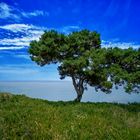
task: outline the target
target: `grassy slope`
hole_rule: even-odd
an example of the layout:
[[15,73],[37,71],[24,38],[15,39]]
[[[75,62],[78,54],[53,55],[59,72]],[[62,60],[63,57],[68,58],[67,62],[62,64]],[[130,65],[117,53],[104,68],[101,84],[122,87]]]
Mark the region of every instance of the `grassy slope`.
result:
[[46,139],[64,140],[62,139],[68,140],[72,140],[76,139],[77,140],[81,139],[82,140],[105,139],[110,140],[115,139],[122,140],[120,139],[127,140],[131,140],[140,139],[140,104],[120,105],[116,104],[98,103],[84,103],[62,102],[50,102],[42,100],[28,98],[28,97],[24,96],[5,94],[0,93],[0,139],[12,139],[10,140],[17,139],[43,139],[48,140]]

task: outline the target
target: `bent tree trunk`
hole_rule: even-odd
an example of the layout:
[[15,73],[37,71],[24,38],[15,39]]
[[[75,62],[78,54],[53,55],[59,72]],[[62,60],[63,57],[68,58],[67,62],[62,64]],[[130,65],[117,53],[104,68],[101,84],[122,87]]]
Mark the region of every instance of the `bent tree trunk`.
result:
[[77,96],[74,101],[79,102],[81,101],[83,93],[84,93],[84,89],[83,84],[84,80],[81,78],[77,81],[76,82],[76,77],[75,79],[73,75],[72,77],[73,85],[77,94]]

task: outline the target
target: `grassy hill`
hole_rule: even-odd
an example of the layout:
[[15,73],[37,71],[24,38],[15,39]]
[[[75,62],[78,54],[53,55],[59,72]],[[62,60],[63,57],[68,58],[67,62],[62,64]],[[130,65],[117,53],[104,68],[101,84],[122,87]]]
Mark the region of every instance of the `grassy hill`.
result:
[[85,103],[63,102],[51,102],[44,100],[36,99],[32,99],[25,96],[0,93],[0,140],[12,140],[27,139],[40,140],[38,139],[45,140],[79,140],[107,140],[140,140],[140,104],[133,104],[125,105],[121,104],[103,103]]

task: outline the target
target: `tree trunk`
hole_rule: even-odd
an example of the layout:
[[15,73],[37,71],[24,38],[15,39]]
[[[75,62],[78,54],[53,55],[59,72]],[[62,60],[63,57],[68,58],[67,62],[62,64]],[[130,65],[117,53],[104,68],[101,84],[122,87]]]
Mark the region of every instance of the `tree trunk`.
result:
[[78,81],[77,83],[76,80],[73,75],[72,77],[73,85],[77,94],[77,96],[74,101],[79,102],[81,101],[83,93],[84,93],[84,89],[83,84],[84,81],[81,77]]
[[76,102],[80,102],[82,98],[82,94],[80,95],[77,94],[77,97],[73,100]]

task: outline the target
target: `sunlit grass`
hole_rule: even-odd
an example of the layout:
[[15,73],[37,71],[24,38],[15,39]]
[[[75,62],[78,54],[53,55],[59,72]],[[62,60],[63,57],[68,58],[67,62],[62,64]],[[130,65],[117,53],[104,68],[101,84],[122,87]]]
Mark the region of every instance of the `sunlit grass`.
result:
[[123,140],[140,140],[140,104],[133,104],[125,105],[121,104],[101,103],[85,103],[63,102],[51,102],[43,100],[37,99],[32,99],[27,97],[23,95],[15,95],[0,93],[0,139],[4,140],[9,139],[13,140],[14,139],[30,139],[28,140],[34,139],[36,140],[41,139],[48,140],[46,139],[63,140],[80,140],[78,139],[87,140],[96,140],[105,139],[110,140],[114,139]]

